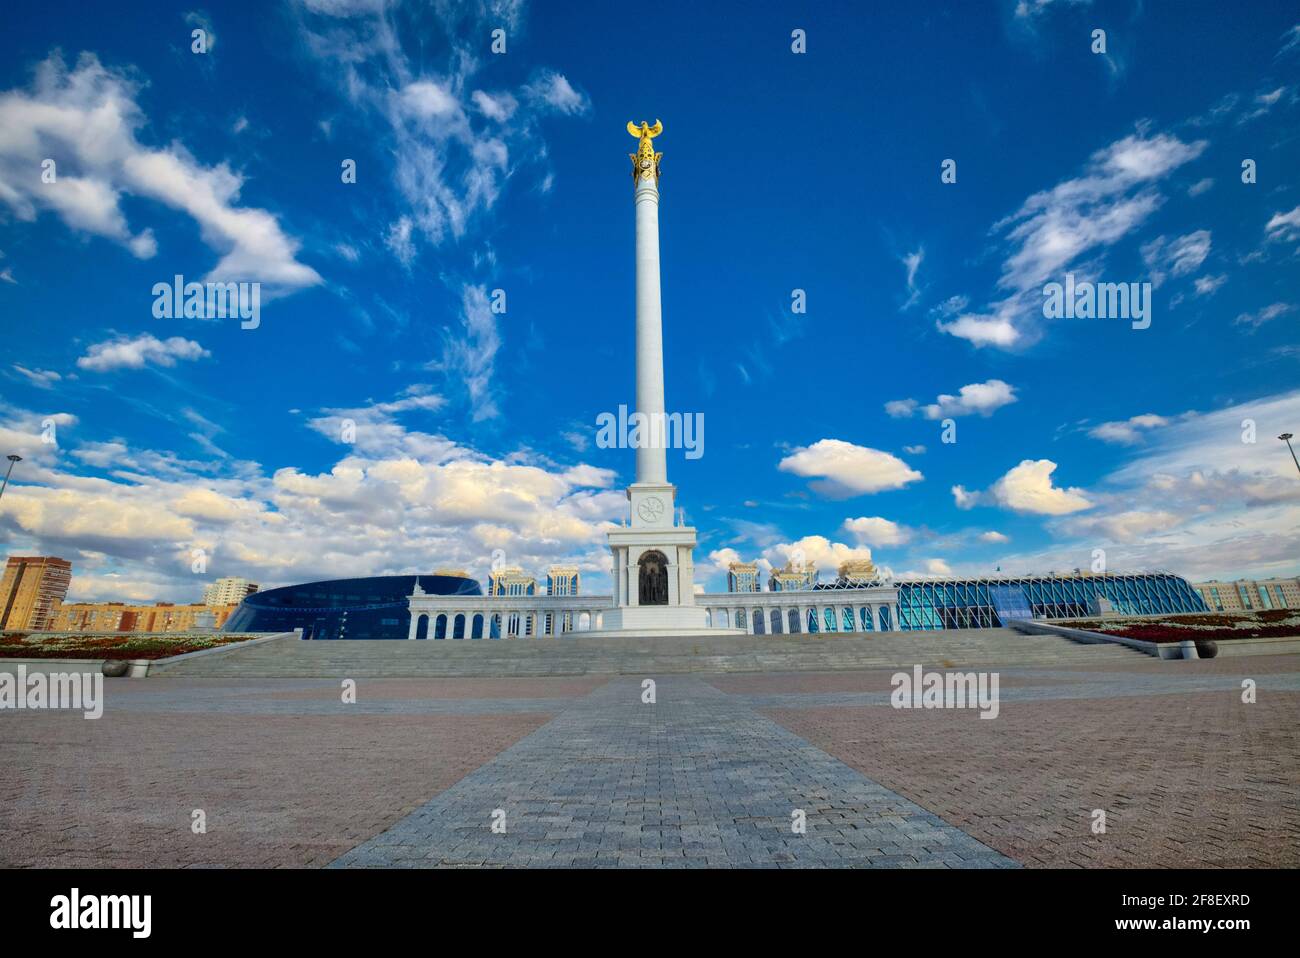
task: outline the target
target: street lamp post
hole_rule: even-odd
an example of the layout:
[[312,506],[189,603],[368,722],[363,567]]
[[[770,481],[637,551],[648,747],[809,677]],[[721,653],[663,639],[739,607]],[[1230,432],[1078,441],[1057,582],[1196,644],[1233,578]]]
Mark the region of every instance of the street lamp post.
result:
[[0,497],[2,497],[7,485],[14,466],[18,462],[22,460],[21,456],[14,454],[9,454],[7,457],[9,461],[9,465],[7,469],[3,484],[0,484]]
[[1295,451],[1291,444],[1290,440],[1294,437],[1290,432],[1281,434],[1278,438],[1283,441],[1285,441],[1292,455],[1293,460],[1296,464],[1298,471],[1300,471],[1300,459],[1297,459]]

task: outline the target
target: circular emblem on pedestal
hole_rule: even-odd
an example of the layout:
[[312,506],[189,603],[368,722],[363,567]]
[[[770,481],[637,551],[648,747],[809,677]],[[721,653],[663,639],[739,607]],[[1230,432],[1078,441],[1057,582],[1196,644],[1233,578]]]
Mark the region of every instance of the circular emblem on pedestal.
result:
[[650,523],[658,521],[664,515],[665,507],[663,501],[657,497],[651,496],[641,500],[637,508],[638,514],[643,521]]

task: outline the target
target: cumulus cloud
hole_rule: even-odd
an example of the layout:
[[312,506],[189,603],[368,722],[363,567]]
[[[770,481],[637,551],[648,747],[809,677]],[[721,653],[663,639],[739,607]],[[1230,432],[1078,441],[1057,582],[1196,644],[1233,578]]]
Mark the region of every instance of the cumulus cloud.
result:
[[982,533],[978,536],[979,540],[983,542],[999,544],[1009,542],[1009,537],[1002,533],[994,530],[990,530]]
[[829,498],[843,498],[885,490],[902,488],[912,482],[921,480],[923,475],[892,454],[835,439],[823,439],[807,447],[800,447],[780,461],[778,469],[798,476],[817,478],[809,485],[813,490]]
[[[510,562],[541,571],[551,562],[574,562],[598,584],[607,576],[608,557],[602,535],[627,508],[624,495],[611,489],[614,473],[582,463],[556,468],[521,453],[498,459],[444,438],[401,427],[400,419],[428,415],[438,398],[427,393],[323,415],[308,424],[328,436],[344,411],[356,420],[355,440],[348,444],[332,433],[342,456],[321,471],[287,466],[268,473],[255,464],[225,461],[190,463],[106,437],[76,440],[67,416],[58,436],[80,467],[69,467],[58,450],[41,444],[42,414],[0,408],[0,443],[34,456],[6,493],[0,531],[16,548],[62,555],[75,561],[74,598],[86,584],[101,588],[114,568],[128,568],[131,581],[152,584],[153,594],[112,597],[196,599],[203,583],[190,572],[191,550],[201,548],[208,554],[210,575],[244,574],[266,586],[324,578],[430,570],[436,566],[462,566],[481,577],[487,573],[493,549],[505,549]],[[105,469],[107,476],[88,475],[86,468]]]
[[717,550],[712,550],[708,555],[709,560],[719,572],[726,573],[730,564],[734,563],[738,563],[743,561],[739,553],[733,548],[729,547],[725,547]]
[[850,546],[839,542],[834,542],[821,535],[810,535],[791,542],[772,545],[763,551],[762,556],[771,567],[781,567],[793,560],[797,567],[801,561],[805,566],[810,564],[816,566],[819,576],[833,578],[836,574],[841,563],[851,560],[872,560],[872,554],[870,548]]
[[[322,282],[317,272],[296,260],[299,243],[285,234],[275,216],[264,210],[237,205],[243,178],[224,164],[209,167],[197,161],[179,141],[162,148],[148,147],[137,137],[147,122],[135,99],[137,88],[125,75],[105,68],[93,54],[83,53],[70,71],[57,51],[38,66],[32,86],[0,93],[0,199],[20,221],[33,221],[42,208],[56,213],[70,229],[115,240],[140,259],[154,257],[158,245],[151,229],[131,229],[120,202],[127,195],[154,201],[192,217],[204,241],[222,256],[205,277],[213,281],[260,281],[272,287],[268,292],[293,290]],[[46,157],[56,160],[56,181],[45,184],[34,174]]]
[[1036,460],[1025,460],[1009,471],[990,488],[989,495],[997,503],[1016,512],[1040,515],[1062,515],[1091,508],[1092,504],[1085,496],[1083,489],[1058,487],[1053,484],[1052,475],[1058,467],[1056,463],[1046,459]]
[[94,372],[106,372],[121,369],[141,369],[150,364],[165,367],[175,366],[178,361],[194,361],[212,355],[197,342],[180,337],[171,337],[163,341],[147,333],[133,338],[123,337],[91,345],[85,354],[77,360],[77,367]]
[[908,541],[911,536],[911,530],[899,524],[881,517],[859,517],[846,519],[843,524],[844,531],[852,535],[858,544],[872,546],[884,546],[899,545]]
[[910,399],[892,401],[885,404],[886,413],[895,418],[911,417],[918,409],[926,418],[933,420],[975,414],[986,417],[1001,407],[1016,402],[1015,388],[1002,380],[993,379],[982,383],[969,384],[961,387],[957,395],[940,394],[934,403],[922,406],[916,400]]

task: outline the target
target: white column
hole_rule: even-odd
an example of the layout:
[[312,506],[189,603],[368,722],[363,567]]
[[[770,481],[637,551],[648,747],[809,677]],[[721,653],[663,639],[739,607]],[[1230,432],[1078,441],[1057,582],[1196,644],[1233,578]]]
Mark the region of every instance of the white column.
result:
[[415,640],[417,636],[418,626],[418,620],[419,614],[418,610],[412,610],[408,635],[408,640]]
[[[654,173],[645,173],[638,179],[635,191],[636,231],[636,411],[646,414],[653,421],[662,421],[659,415],[665,411],[664,396],[658,215],[659,194]],[[636,451],[636,483],[666,483],[666,452],[662,442],[640,446]]]

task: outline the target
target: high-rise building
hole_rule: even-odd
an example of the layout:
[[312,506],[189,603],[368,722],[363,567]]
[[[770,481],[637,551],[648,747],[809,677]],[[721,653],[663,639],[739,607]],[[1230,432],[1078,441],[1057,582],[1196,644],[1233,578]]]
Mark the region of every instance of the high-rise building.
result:
[[246,597],[257,592],[259,588],[258,584],[254,583],[243,577],[228,576],[219,578],[205,588],[203,595],[203,604],[211,606],[237,605]]
[[804,591],[812,589],[818,582],[817,566],[813,563],[795,564],[792,559],[779,569],[774,568],[769,578],[769,590],[774,592],[797,591]]
[[1274,609],[1300,609],[1300,578],[1274,578],[1265,580],[1244,579],[1228,582],[1213,580],[1193,584],[1193,588],[1204,600],[1208,609],[1212,611],[1254,611]]
[[167,601],[150,605],[115,602],[60,604],[53,610],[43,631],[60,632],[118,632],[157,633],[187,632],[207,628],[220,628],[239,605],[235,604],[209,605],[199,603],[178,605]]
[[734,562],[729,564],[727,578],[729,593],[756,593],[761,591],[759,572],[757,564],[752,562]]
[[489,585],[488,594],[495,596],[531,596],[537,594],[537,585],[534,577],[525,573],[521,567],[503,567],[489,572]]
[[852,585],[876,582],[880,577],[879,573],[870,559],[850,559],[841,563],[838,568],[838,574],[839,580]]
[[579,595],[580,583],[580,575],[577,566],[553,565],[547,571],[547,595]]
[[55,557],[9,557],[0,584],[0,629],[41,631],[47,629],[52,610],[66,596],[71,576],[71,562]]

